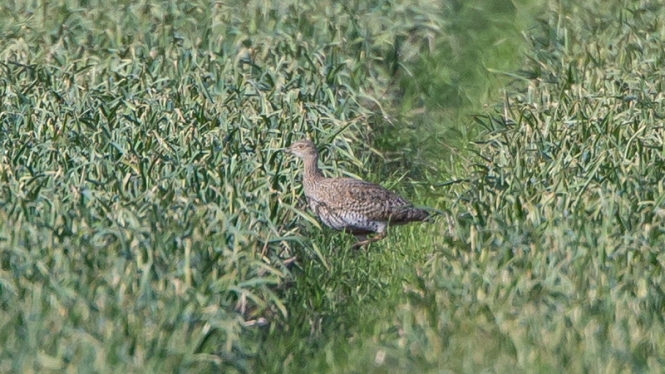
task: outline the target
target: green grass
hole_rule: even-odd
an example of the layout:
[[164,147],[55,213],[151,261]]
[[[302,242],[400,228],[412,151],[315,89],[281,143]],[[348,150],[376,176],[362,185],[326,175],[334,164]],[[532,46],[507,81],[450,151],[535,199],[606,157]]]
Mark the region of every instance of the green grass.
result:
[[[664,366],[663,191],[663,46],[662,2],[509,2],[351,1],[342,3],[161,1],[116,2],[62,0],[56,1],[10,1],[0,6],[0,320],[0,372],[372,372],[661,372]],[[389,237],[365,251],[349,250],[353,237],[320,228],[304,206],[297,164],[278,150],[306,134],[320,144],[327,174],[359,176],[397,190],[413,201],[450,212],[435,223],[392,228]]]
[[663,109],[662,64],[662,24],[657,20],[663,5],[599,4],[584,6],[563,3],[550,10],[539,28],[530,35],[531,51],[521,79],[512,84],[503,107],[475,119],[487,131],[478,138],[478,154],[464,187],[451,197],[458,222],[450,238],[423,237],[430,257],[414,261],[415,277],[402,282],[404,295],[375,321],[349,339],[351,347],[338,351],[332,346],[314,367],[339,372],[654,372],[663,371],[663,251],[663,154],[662,127]]

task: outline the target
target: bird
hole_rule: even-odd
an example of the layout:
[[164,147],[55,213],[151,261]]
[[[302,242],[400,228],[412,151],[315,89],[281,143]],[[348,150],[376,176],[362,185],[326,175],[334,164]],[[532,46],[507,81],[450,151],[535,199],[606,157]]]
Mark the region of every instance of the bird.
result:
[[310,208],[326,226],[339,231],[343,231],[354,235],[358,241],[351,248],[366,247],[370,244],[386,237],[389,225],[400,225],[412,222],[427,221],[431,214],[426,210],[414,207],[409,201],[377,184],[353,178],[326,178],[318,165],[319,153],[315,144],[310,139],[303,139],[294,143],[283,151],[304,160],[303,184],[304,192]]

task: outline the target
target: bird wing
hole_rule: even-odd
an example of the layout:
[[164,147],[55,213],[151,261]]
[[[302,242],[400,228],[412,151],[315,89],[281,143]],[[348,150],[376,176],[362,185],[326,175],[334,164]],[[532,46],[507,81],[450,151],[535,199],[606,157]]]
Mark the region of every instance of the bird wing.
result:
[[401,210],[413,206],[410,202],[398,195],[376,184],[360,180],[349,178],[337,178],[330,180],[332,184],[330,192],[337,196],[330,196],[335,203],[331,205],[336,209],[347,211],[351,211],[364,216],[373,221],[387,221],[397,212]]

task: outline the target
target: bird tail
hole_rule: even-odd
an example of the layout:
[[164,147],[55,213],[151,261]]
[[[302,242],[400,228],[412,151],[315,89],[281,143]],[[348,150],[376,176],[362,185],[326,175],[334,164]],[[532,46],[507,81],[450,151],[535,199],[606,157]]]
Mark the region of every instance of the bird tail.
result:
[[423,221],[427,220],[431,218],[431,214],[427,210],[418,208],[410,207],[406,207],[394,213],[391,218],[391,223],[396,224],[412,222],[417,221]]

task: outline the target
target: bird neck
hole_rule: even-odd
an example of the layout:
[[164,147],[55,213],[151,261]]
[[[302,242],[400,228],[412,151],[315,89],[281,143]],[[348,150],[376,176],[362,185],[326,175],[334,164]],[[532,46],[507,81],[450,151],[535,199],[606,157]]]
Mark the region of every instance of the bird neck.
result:
[[304,159],[304,179],[316,179],[325,178],[322,172],[318,166],[318,155],[313,155],[315,156],[308,157]]

